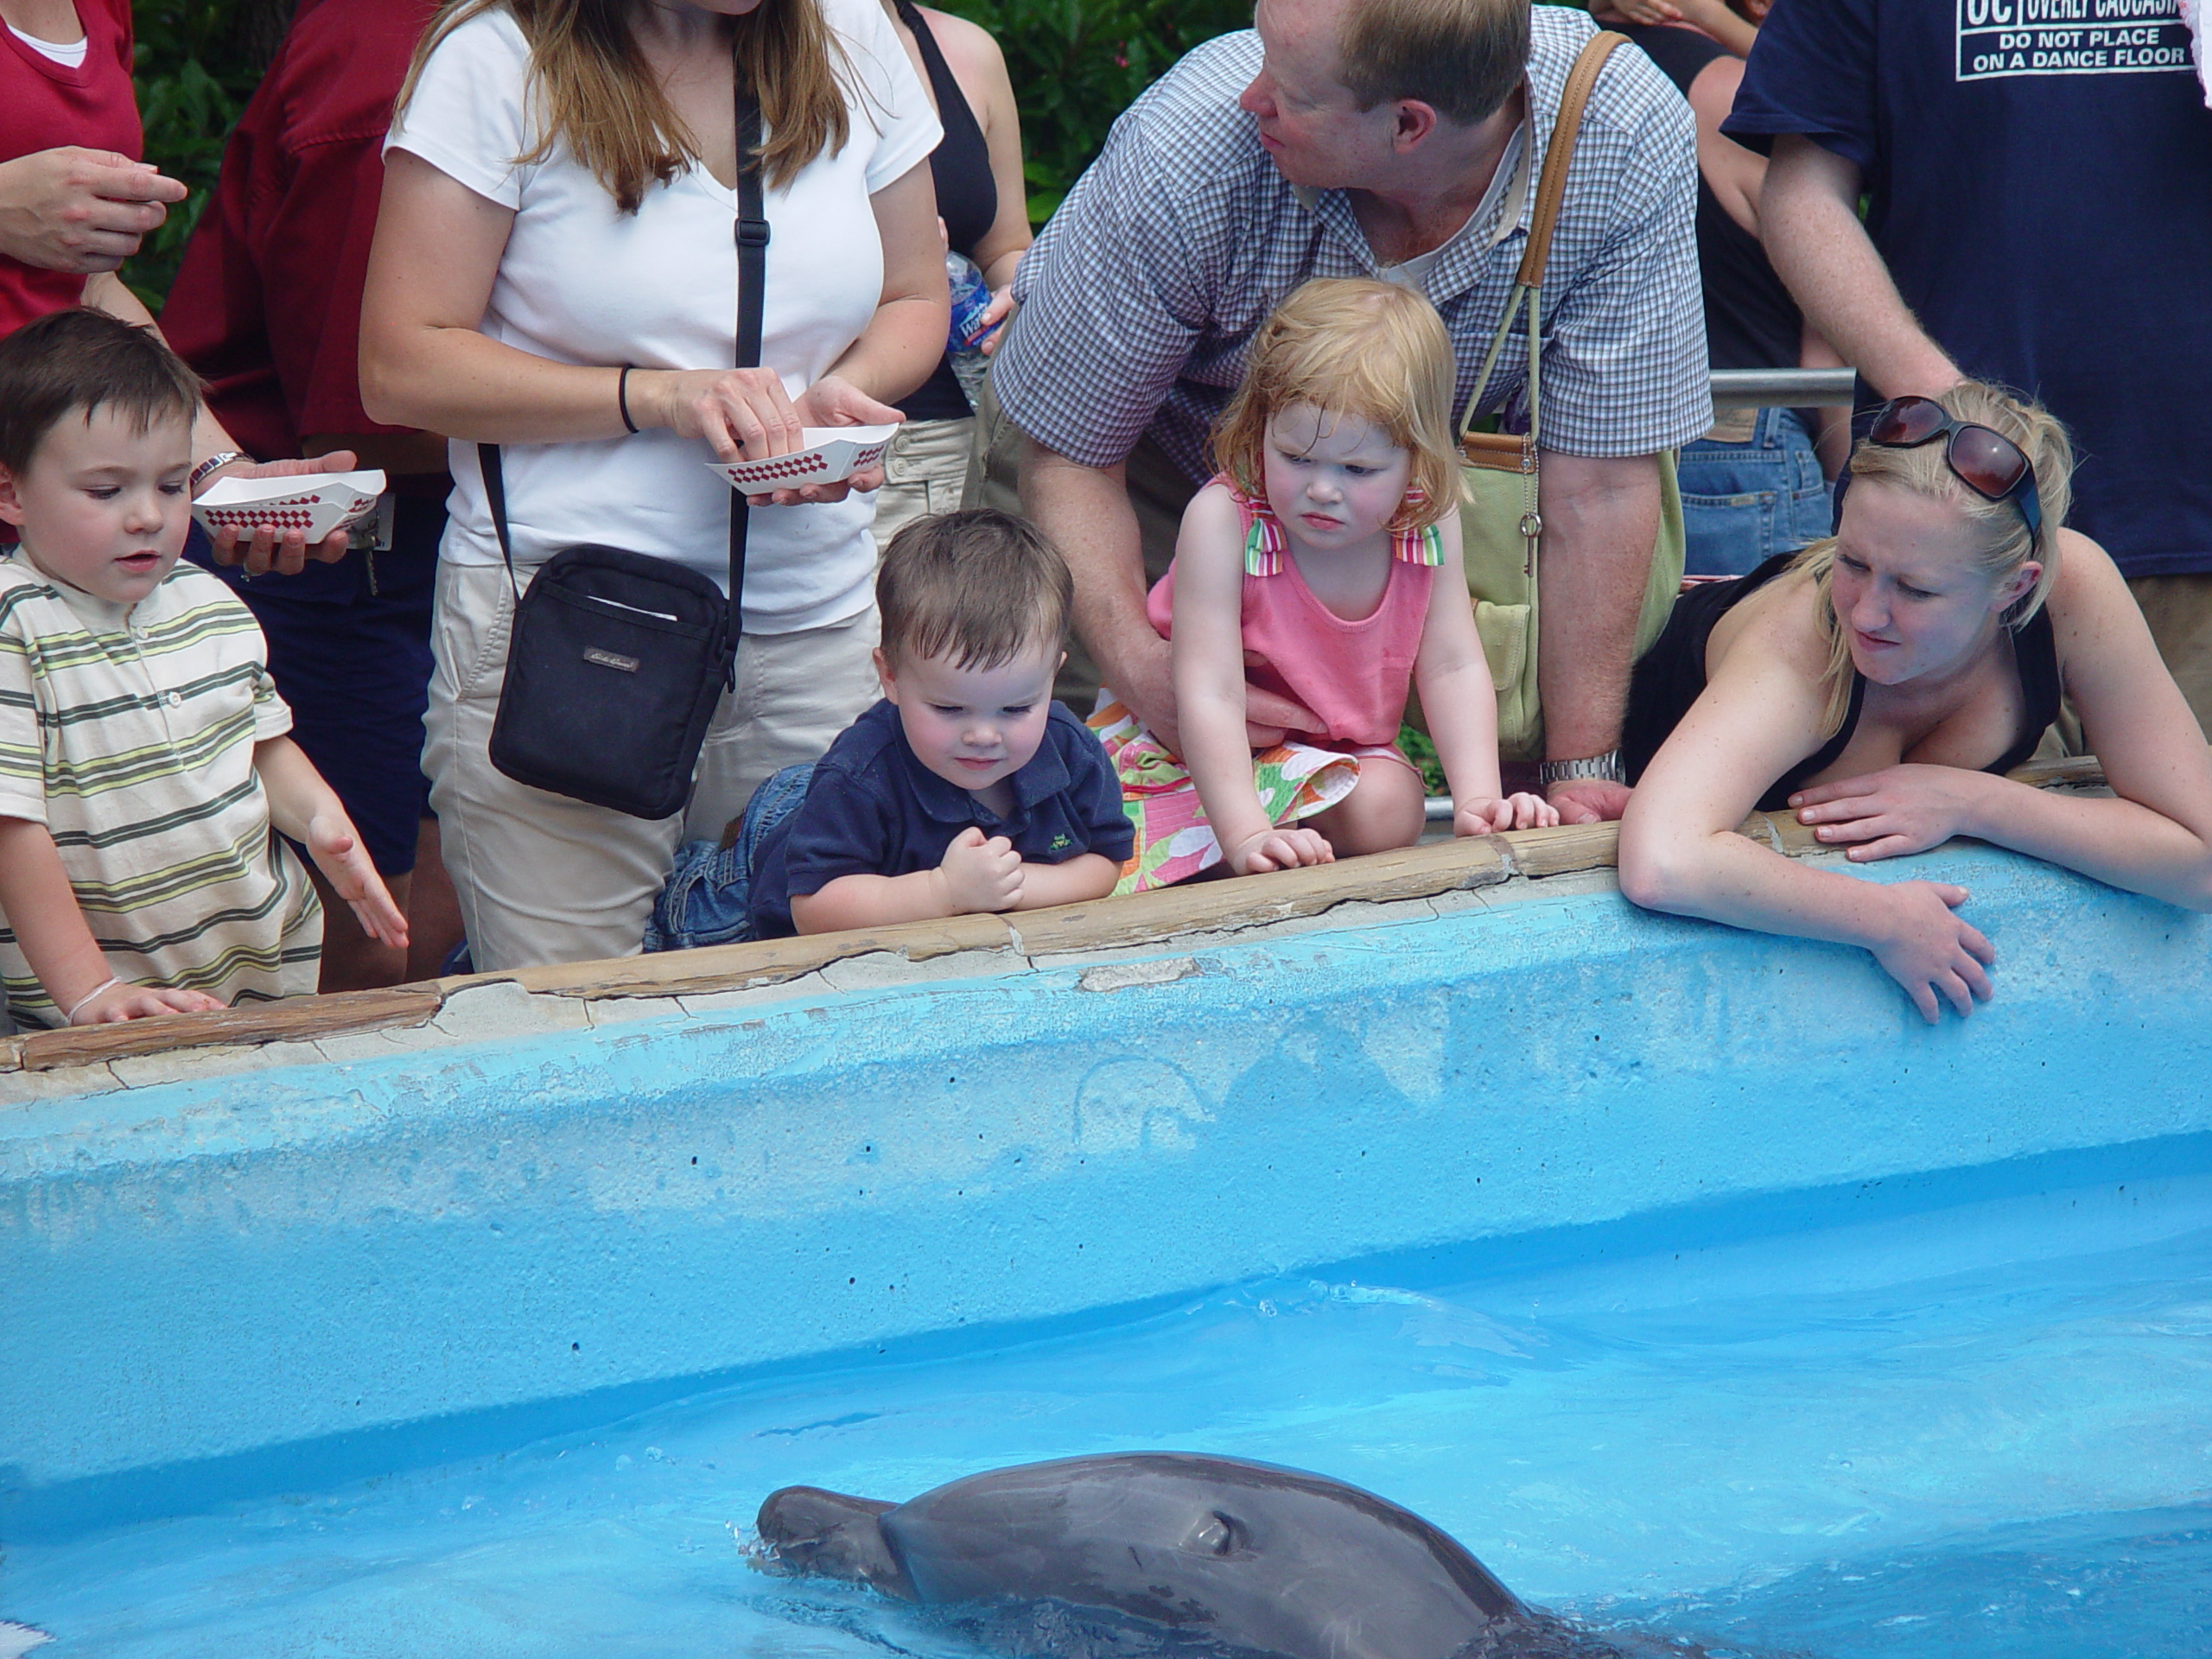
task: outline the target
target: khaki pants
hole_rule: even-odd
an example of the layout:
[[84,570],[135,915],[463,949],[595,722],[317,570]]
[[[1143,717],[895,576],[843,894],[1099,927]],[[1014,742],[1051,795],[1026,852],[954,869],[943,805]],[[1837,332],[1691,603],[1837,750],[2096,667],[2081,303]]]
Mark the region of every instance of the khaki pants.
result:
[[901,427],[886,459],[886,484],[879,493],[872,528],[880,556],[899,529],[919,518],[949,512],[961,506],[979,423],[972,417],[912,423]]
[[492,767],[487,749],[505,665],[513,601],[504,569],[444,563],[439,570],[424,760],[442,844],[476,968],[486,971],[638,954],[647,920],[681,842],[717,838],[760,782],[784,766],[813,760],[879,695],[870,655],[878,634],[874,608],[840,624],[790,633],[743,636],[737,655],[737,690],[723,696],[704,742],[687,811],[659,821],[645,821],[518,784]]
[[2212,573],[2131,578],[2127,583],[2144,614],[2162,657],[2202,728],[2212,732]]
[[[1124,462],[1128,494],[1138,521],[1147,588],[1164,576],[1172,563],[1183,512],[1198,489],[1150,438],[1141,439]],[[963,499],[963,506],[990,506],[1012,513],[1021,513],[1017,471],[1026,438],[1001,409],[988,380],[978,410],[980,432]],[[1096,700],[1099,674],[1082,640],[1071,639],[1067,659],[1056,684],[1055,696],[1079,715],[1089,714]]]

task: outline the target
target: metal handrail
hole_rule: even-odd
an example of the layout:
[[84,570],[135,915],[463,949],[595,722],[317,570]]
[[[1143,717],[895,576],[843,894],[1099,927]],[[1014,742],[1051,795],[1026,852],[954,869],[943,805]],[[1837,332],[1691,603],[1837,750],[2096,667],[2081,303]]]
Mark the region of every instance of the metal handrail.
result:
[[1854,402],[1855,371],[1848,367],[1831,369],[1773,369],[1711,371],[1710,380],[1713,402],[1717,410],[1772,407],[1849,406]]

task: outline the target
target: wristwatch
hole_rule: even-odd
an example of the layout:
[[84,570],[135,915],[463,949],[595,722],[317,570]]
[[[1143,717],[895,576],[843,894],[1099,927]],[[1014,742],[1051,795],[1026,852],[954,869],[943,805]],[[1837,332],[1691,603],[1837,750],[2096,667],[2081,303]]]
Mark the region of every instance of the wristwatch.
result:
[[207,477],[225,466],[250,459],[242,451],[219,451],[193,467],[188,476],[188,493],[195,495]]
[[1540,785],[1547,789],[1557,784],[1572,781],[1591,779],[1619,783],[1625,781],[1619,750],[1616,748],[1599,755],[1565,760],[1544,760],[1539,767]]

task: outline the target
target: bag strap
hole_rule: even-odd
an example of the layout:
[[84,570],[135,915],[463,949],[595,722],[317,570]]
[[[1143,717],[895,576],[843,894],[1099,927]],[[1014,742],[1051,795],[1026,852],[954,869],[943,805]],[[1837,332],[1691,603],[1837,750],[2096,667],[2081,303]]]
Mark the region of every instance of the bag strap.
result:
[[[766,249],[772,234],[765,210],[761,174],[762,113],[756,96],[747,82],[741,67],[734,62],[738,211],[734,229],[737,274],[737,318],[734,357],[736,367],[758,366],[762,353]],[[730,662],[726,682],[734,690],[735,653],[742,633],[741,599],[746,565],[750,505],[743,494],[732,488],[728,538],[728,578]]]
[[1569,72],[1547,148],[1529,234],[1514,284],[1460,423],[1463,439],[1467,436],[1503,345],[1524,302],[1528,308],[1529,432],[1528,448],[1533,453],[1538,417],[1538,375],[1540,291],[1580,130],[1590,94],[1611,52],[1628,39],[1618,32],[1600,30],[1586,43]]
[[497,444],[480,443],[476,445],[483,485],[512,591],[518,607],[521,593],[516,577],[508,521],[499,448]]
[[[736,248],[737,302],[734,367],[757,366],[762,352],[766,257],[771,229],[766,215],[760,168],[761,112],[759,103],[734,63],[738,213],[734,230]],[[731,660],[726,671],[727,683],[734,688],[734,651],[741,632],[742,588],[746,565],[749,506],[744,496],[732,488],[728,540]],[[511,587],[518,605],[521,596],[514,567],[499,445],[480,442],[476,446],[486,494]]]
[[1516,281],[1530,287],[1541,285],[1548,262],[1551,241],[1562,204],[1568,174],[1588,99],[1609,54],[1629,38],[1615,31],[1599,31],[1583,47],[1567,79],[1540,179],[1535,209]]

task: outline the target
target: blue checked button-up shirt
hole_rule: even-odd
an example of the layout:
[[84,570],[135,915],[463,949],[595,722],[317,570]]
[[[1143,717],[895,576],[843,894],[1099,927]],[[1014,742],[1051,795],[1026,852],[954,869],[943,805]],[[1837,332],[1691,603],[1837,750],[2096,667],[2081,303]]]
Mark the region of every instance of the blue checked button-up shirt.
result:
[[[1206,436],[1241,375],[1247,344],[1274,303],[1307,278],[1377,275],[1376,262],[1343,191],[1303,191],[1281,177],[1236,99],[1261,67],[1262,46],[1249,30],[1197,48],[1119,118],[1106,144],[1021,264],[1014,288],[1024,308],[993,368],[994,388],[1007,416],[1038,442],[1085,466],[1114,465],[1148,431],[1193,480],[1207,477]],[[1598,458],[1648,454],[1703,436],[1713,423],[1694,226],[1698,175],[1693,120],[1682,98],[1643,54],[1616,50],[1588,104],[1542,288],[1541,438],[1547,448]],[[1528,84],[1534,116],[1500,162],[1498,180],[1467,227],[1442,250],[1424,285],[1453,341],[1459,368],[1456,414],[1469,397],[1522,253],[1539,172],[1567,73],[1594,27],[1580,11],[1535,6]],[[1484,407],[1514,409],[1525,378],[1526,335],[1516,332],[1502,355]]]

